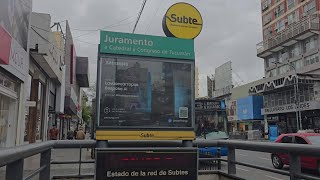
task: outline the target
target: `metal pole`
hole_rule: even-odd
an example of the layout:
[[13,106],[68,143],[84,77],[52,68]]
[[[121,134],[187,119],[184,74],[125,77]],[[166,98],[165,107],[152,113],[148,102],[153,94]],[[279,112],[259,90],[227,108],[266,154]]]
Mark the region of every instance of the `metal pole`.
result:
[[24,167],[24,159],[20,159],[16,161],[11,163],[6,166],[6,180],[22,180],[23,178],[23,174],[24,170],[23,165]]
[[289,153],[290,167],[289,171],[290,173],[290,180],[298,180],[301,178],[298,178],[295,176],[301,174],[301,168],[300,159],[299,155],[291,153]]
[[295,97],[296,101],[295,99],[296,109],[295,107],[296,117],[297,127],[297,131],[301,129],[302,129],[301,121],[300,114],[301,116],[300,107],[300,101],[299,97],[300,99],[299,86],[299,79],[298,74],[295,67],[292,64],[288,63],[294,70],[296,75],[295,86],[294,84]]
[[41,167],[45,167],[40,173],[39,179],[44,180],[50,180],[50,172],[51,156],[51,149],[50,149],[48,150],[47,150],[41,153],[40,166]]
[[235,175],[236,173],[236,164],[234,163],[235,161],[235,148],[233,147],[228,147],[228,174],[231,175]]
[[299,130],[299,115],[298,111],[299,107],[297,91],[298,88],[296,87],[298,86],[297,79],[296,80],[294,86],[295,101],[295,107],[296,105],[295,109],[296,117],[297,131]]

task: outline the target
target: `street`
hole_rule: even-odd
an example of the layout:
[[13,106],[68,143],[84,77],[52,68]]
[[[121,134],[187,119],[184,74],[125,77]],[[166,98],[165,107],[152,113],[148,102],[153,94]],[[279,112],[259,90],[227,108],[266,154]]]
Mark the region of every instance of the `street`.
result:
[[[253,151],[241,150],[236,150],[236,160],[239,162],[246,163],[254,165],[261,166],[269,168],[274,168],[272,164],[270,156],[271,156],[270,153],[257,152]],[[238,165],[236,166],[237,174],[238,176],[245,179],[250,180],[258,180],[256,179],[263,180],[290,180],[289,176],[286,176],[274,173],[256,169]],[[307,174],[316,175],[316,173],[312,171],[308,170],[303,170],[303,172]],[[223,170],[227,170],[227,164],[226,162],[222,162],[222,166]],[[283,170],[289,171],[289,166],[284,166]],[[225,159],[228,157],[224,157]]]

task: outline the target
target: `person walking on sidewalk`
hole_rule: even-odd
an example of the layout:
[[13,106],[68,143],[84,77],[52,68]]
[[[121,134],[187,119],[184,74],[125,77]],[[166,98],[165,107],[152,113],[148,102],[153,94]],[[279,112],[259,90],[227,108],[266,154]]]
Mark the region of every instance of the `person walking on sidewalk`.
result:
[[50,129],[49,134],[50,140],[57,140],[59,132],[59,131],[56,127],[56,125],[52,125],[54,126]]
[[67,139],[69,140],[73,140],[74,138],[74,131],[71,129],[70,129],[67,134]]
[[77,130],[76,139],[79,140],[84,140],[85,138],[85,134],[82,127],[81,126],[78,132]]

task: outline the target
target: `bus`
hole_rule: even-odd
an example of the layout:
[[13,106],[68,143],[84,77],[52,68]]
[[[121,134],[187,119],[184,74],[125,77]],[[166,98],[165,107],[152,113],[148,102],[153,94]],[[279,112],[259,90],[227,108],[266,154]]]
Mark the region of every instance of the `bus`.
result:
[[[225,102],[223,101],[211,99],[195,99],[195,129],[196,139],[201,140],[211,140],[228,139],[227,128],[227,122],[226,109]],[[226,148],[206,147],[199,150],[200,154],[211,154],[216,156],[219,149],[221,156],[226,156],[228,152]]]

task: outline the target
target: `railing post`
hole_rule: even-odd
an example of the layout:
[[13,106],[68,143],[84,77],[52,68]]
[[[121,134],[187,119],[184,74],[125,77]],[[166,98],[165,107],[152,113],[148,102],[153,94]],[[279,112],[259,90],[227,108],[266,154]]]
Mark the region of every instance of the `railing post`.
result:
[[218,170],[222,169],[221,168],[221,159],[220,161],[221,157],[221,148],[218,148],[218,150],[217,154],[219,159],[218,160]]
[[44,180],[50,180],[51,176],[50,178],[50,173],[51,157],[51,148],[41,153],[40,163],[40,167],[46,167],[40,172],[39,176],[39,179]]
[[23,169],[24,159],[20,159],[16,161],[11,163],[6,166],[6,180],[23,180],[23,175],[24,167]]
[[237,174],[236,173],[236,164],[234,163],[235,161],[235,148],[233,147],[228,147],[228,174],[233,175]]
[[79,159],[79,165],[78,174],[80,177],[81,173],[81,169],[82,157],[82,146],[80,145]]
[[299,155],[293,154],[294,153],[289,153],[290,165],[290,171],[289,169],[290,175],[290,180],[297,180],[301,179],[295,176],[297,174],[301,174],[301,168],[300,159]]

